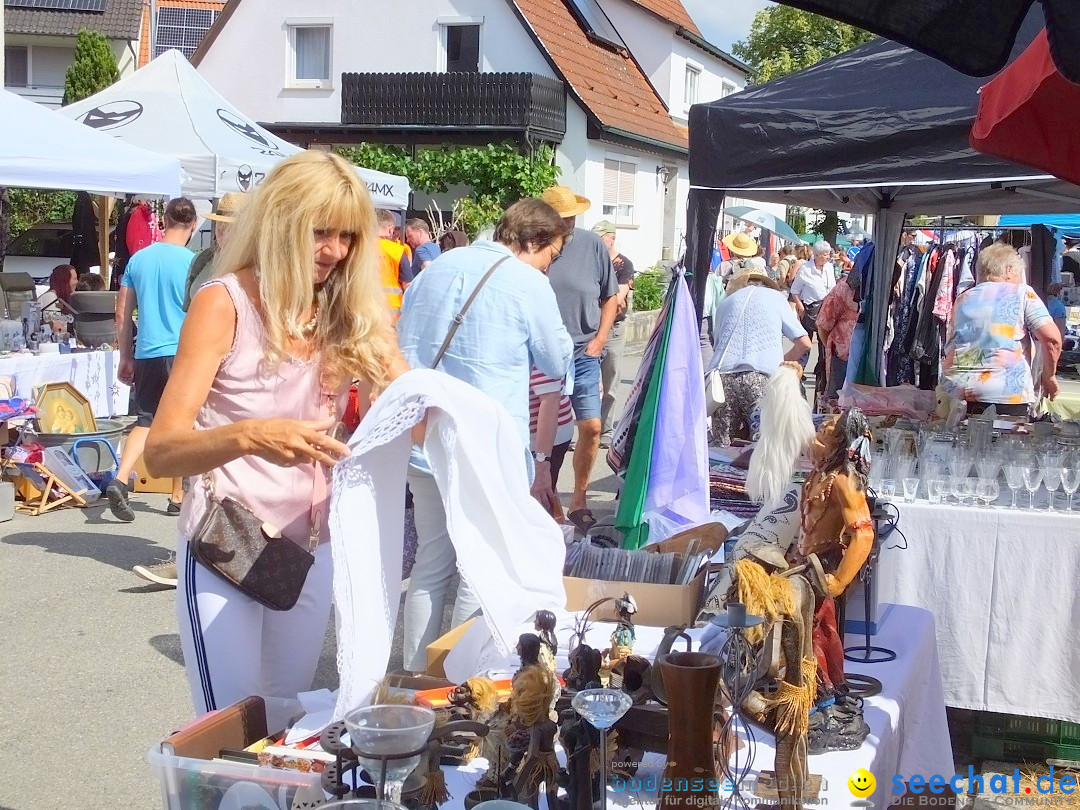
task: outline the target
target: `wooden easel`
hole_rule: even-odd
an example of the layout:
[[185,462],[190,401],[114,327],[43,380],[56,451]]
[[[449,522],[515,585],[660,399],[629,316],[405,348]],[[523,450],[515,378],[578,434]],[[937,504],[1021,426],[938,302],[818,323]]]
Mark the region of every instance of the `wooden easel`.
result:
[[[16,512],[37,516],[61,506],[86,506],[86,500],[82,497],[87,490],[73,492],[66,488],[48,468],[39,462],[30,463],[8,462],[7,469],[26,479],[35,488],[41,492],[40,499],[36,496],[31,500],[16,502]],[[54,497],[54,488],[64,494]]]

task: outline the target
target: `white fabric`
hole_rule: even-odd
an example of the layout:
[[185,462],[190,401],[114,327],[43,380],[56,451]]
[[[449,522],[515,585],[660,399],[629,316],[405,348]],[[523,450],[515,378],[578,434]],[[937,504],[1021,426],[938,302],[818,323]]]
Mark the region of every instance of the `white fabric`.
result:
[[334,561],[334,595],[338,625],[338,658],[340,685],[336,717],[363,704],[386,670],[400,597],[405,480],[411,445],[409,431],[428,410],[424,448],[440,490],[461,576],[469,583],[483,610],[485,621],[505,655],[516,645],[518,627],[539,609],[562,610],[566,600],[561,575],[565,552],[562,530],[531,495],[518,429],[504,406],[471,386],[434,370],[413,370],[401,376],[380,396],[351,439],[352,454],[335,467],[330,523]]
[[177,549],[177,573],[176,612],[185,668],[196,716],[231,705],[251,695],[290,700],[311,688],[326,634],[331,602],[332,557],[326,544],[319,546],[296,605],[288,611],[276,611],[262,606],[189,556],[187,539],[179,537]]
[[128,414],[130,388],[118,379],[119,351],[94,351],[66,354],[35,355],[21,352],[0,358],[0,377],[11,376],[16,380],[16,396],[32,401],[35,387],[52,382],[69,382],[89,400],[95,417],[107,418]]
[[[147,65],[93,96],[59,109],[59,114],[101,130],[113,138],[162,155],[177,157],[189,176],[183,184],[183,195],[198,199],[217,199],[227,192],[243,192],[255,188],[280,160],[303,151],[250,121],[205,81],[180,51],[173,49],[162,54]],[[403,209],[408,206],[410,187],[406,178],[358,167],[357,173],[366,183],[377,207]],[[74,152],[69,145],[59,151]]]
[[1078,516],[1031,513],[1025,510],[968,508],[917,503],[900,505],[900,527],[907,539],[908,549],[893,548],[900,539],[893,534],[881,554],[877,578],[880,601],[920,606],[935,614],[946,704],[955,707],[1075,721],[1080,715],[1080,649],[1073,641],[1080,631],[1080,545],[1077,541]]
[[178,196],[183,178],[180,162],[175,159],[119,142],[107,133],[90,131],[73,123],[57,113],[0,88],[0,119],[4,124],[0,129],[0,186],[46,189],[69,189],[116,196],[126,193],[137,193]]
[[[870,798],[874,810],[886,810],[892,801],[892,778],[899,773],[905,780],[913,774],[951,776],[954,768],[936,649],[933,616],[925,611],[897,605],[890,614],[881,633],[872,642],[895,650],[899,655],[895,661],[882,664],[862,665],[846,662],[846,672],[868,674],[882,681],[883,693],[865,701],[864,717],[872,732],[857,751],[841,751],[808,757],[810,773],[823,775],[825,787],[820,796],[829,806],[850,807],[852,798],[846,783],[853,772],[864,767],[876,776],[877,788]],[[477,760],[459,769],[444,768],[451,800],[442,810],[461,810],[464,798],[485,771],[484,760]],[[749,779],[755,779],[762,770],[773,770],[775,752],[772,737],[757,729],[757,751]],[[635,653],[652,659],[664,633],[661,628],[637,627]],[[607,807],[614,808],[639,805],[654,807],[655,797],[643,792],[628,796],[609,789]],[[613,624],[595,624],[585,638],[590,645],[600,648],[607,645]],[[639,777],[662,772],[664,756],[646,753]],[[561,659],[570,641],[564,628],[559,633]],[[863,638],[848,635],[846,645],[861,643]],[[687,631],[696,641],[704,630]],[[745,747],[738,754],[745,759]],[[541,810],[547,806],[541,796]]]

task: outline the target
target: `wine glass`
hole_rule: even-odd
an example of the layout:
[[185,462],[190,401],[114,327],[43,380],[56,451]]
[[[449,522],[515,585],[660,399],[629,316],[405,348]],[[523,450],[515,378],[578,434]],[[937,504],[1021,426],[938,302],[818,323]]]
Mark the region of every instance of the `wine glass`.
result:
[[1049,502],[1048,511],[1054,512],[1054,497],[1057,490],[1061,485],[1062,481],[1062,466],[1042,467],[1043,482],[1049,494]]
[[605,807],[607,803],[607,793],[609,762],[607,754],[607,731],[632,707],[632,700],[628,694],[620,689],[586,689],[576,693],[572,700],[572,706],[577,713],[599,731],[600,741],[601,785],[602,803]]
[[1023,466],[1022,471],[1025,489],[1029,492],[1029,510],[1034,511],[1034,495],[1040,489],[1042,481],[1042,469],[1037,466]]
[[956,446],[948,461],[951,476],[966,477],[971,470],[972,459],[967,448]]
[[400,805],[403,784],[418,764],[435,722],[435,714],[430,709],[408,705],[374,705],[355,710],[345,716],[344,721],[350,737],[350,743],[360,765],[365,769],[375,785],[381,798]]
[[1009,464],[1004,467],[1006,482],[1012,493],[1012,502],[1010,508],[1014,510],[1018,508],[1017,502],[1018,492],[1023,486],[1024,482],[1023,471],[1023,467],[1015,464]]
[[974,507],[978,488],[978,479],[970,477],[964,478],[964,497],[966,501],[970,501]]
[[1062,482],[1063,490],[1068,494],[1068,500],[1067,511],[1071,512],[1073,504],[1073,496],[1080,487],[1080,466],[1070,466],[1062,469]]
[[992,478],[979,479],[976,498],[981,501],[984,507],[988,507],[996,501],[1000,493],[1000,488],[996,479]]

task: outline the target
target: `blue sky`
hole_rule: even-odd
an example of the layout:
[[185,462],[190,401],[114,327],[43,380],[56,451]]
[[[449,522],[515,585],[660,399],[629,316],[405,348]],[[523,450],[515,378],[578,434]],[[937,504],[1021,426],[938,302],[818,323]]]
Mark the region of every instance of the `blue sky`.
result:
[[765,0],[682,0],[684,6],[702,31],[706,39],[722,49],[729,50],[733,43],[745,38],[749,31],[755,12],[774,4]]

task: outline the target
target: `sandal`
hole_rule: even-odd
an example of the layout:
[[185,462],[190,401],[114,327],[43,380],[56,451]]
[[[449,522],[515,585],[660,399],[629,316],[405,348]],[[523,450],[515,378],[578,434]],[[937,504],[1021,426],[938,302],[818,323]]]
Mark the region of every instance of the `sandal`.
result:
[[583,534],[587,534],[590,529],[598,522],[589,508],[584,508],[569,512],[567,517]]

